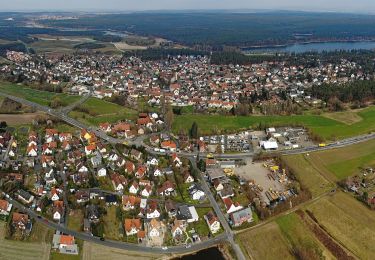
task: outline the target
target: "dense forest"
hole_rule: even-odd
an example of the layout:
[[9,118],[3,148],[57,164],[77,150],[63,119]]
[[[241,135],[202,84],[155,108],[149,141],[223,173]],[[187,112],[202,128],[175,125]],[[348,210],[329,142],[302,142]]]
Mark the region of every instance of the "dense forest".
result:
[[189,49],[181,49],[159,48],[150,48],[145,50],[128,51],[124,53],[125,58],[126,57],[135,56],[142,59],[143,60],[154,60],[165,59],[169,57],[169,56],[188,55],[193,55],[197,56],[200,55],[202,56],[210,54],[208,52],[200,51]]
[[332,103],[333,102],[337,103],[336,98],[341,102],[348,103],[359,103],[359,104],[374,100],[375,96],[375,81],[357,81],[341,85],[343,84],[325,84],[318,86],[313,86],[311,90],[313,96],[319,98],[328,103]]
[[16,43],[0,44],[0,56],[4,57],[6,54],[7,50],[12,51],[27,52],[27,48],[26,47],[23,43],[15,42]]
[[212,12],[181,12],[177,13],[137,13],[123,14],[91,15],[83,16],[78,19],[62,20],[42,20],[45,25],[73,28],[86,28],[98,30],[110,30],[125,31],[146,36],[159,36],[173,41],[191,46],[198,45],[223,46],[227,45],[232,46],[274,45],[315,40],[340,40],[373,39],[375,35],[375,16],[369,15],[362,15],[331,13],[283,12],[238,13],[220,12],[216,13]]

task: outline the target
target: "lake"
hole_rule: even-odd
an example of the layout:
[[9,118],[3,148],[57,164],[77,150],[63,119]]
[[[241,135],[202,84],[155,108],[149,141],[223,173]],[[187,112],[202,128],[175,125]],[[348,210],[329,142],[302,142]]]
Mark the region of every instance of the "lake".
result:
[[204,260],[208,259],[217,260],[225,260],[224,256],[223,255],[217,247],[213,247],[211,248],[205,249],[196,253],[191,255],[187,255],[180,258],[176,258],[175,260]]
[[301,53],[313,51],[316,52],[330,51],[343,50],[347,51],[354,50],[370,50],[375,49],[375,41],[360,41],[356,42],[333,42],[311,43],[299,43],[291,45],[276,47],[271,47],[247,48],[242,50],[246,53],[273,53],[277,52],[296,53]]

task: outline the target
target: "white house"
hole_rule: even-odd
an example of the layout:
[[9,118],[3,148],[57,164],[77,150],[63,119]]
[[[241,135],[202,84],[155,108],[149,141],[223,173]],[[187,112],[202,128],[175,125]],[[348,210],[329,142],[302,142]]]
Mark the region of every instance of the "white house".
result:
[[215,234],[216,233],[220,230],[220,223],[217,218],[212,211],[209,211],[204,217],[208,226],[209,226],[211,233]]
[[105,177],[107,175],[107,171],[106,168],[102,167],[104,168],[99,169],[98,172],[98,177]]
[[129,192],[133,194],[137,194],[139,189],[139,185],[135,182],[132,182],[134,183],[130,186],[129,191]]

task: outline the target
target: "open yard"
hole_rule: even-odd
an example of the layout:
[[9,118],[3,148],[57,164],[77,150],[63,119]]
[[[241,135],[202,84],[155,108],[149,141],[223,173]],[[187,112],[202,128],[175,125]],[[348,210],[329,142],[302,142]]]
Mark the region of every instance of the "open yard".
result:
[[16,84],[12,83],[8,83],[0,82],[0,91],[4,93],[22,98],[45,106],[49,106],[51,100],[55,97],[59,97],[61,101],[63,106],[66,106],[79,100],[81,98],[78,96],[69,95],[61,93],[56,93],[45,91],[41,91]]
[[344,113],[352,113],[350,121],[351,125],[348,127],[349,118],[346,122],[343,122],[343,114],[334,115],[330,114],[330,119],[323,115],[314,115],[308,114],[304,115],[282,116],[232,116],[210,115],[188,114],[175,117],[173,128],[174,132],[177,133],[182,129],[190,129],[194,121],[198,124],[200,134],[207,135],[216,132],[237,132],[243,129],[255,128],[261,123],[269,126],[302,125],[308,128],[316,134],[320,136],[325,140],[340,139],[352,136],[368,133],[375,130],[375,106],[374,106],[355,112],[347,111]]
[[121,240],[123,234],[119,231],[121,230],[122,232],[122,224],[119,220],[116,215],[116,211],[117,207],[115,206],[111,206],[106,208],[107,212],[107,214],[103,216],[104,230],[104,234],[106,238],[114,240]]
[[82,210],[78,209],[76,210],[72,210],[69,212],[68,221],[68,228],[77,231],[82,231],[83,227],[83,220],[84,216]]
[[375,230],[375,212],[370,210],[365,206],[350,195],[339,192],[334,195],[335,196],[326,197],[311,205],[308,208],[314,215],[317,220],[334,239],[339,242],[360,259],[372,259],[375,254],[375,247],[373,246],[375,242],[375,238],[374,234]]
[[95,98],[89,98],[85,103],[81,105],[79,111],[73,111],[69,113],[70,116],[83,122],[88,123],[92,125],[96,125],[96,126],[100,123],[104,122],[115,123],[115,122],[127,119],[136,119],[137,111],[109,102]]
[[9,260],[7,259],[18,260],[48,260],[50,253],[50,243],[40,242],[25,242],[9,240],[4,239],[4,234],[5,222],[0,222],[0,259]]

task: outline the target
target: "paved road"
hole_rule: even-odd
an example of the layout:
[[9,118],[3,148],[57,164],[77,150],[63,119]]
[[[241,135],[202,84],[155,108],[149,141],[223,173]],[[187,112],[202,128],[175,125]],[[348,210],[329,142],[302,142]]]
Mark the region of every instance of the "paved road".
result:
[[[39,219],[37,214],[31,210],[23,207],[19,202],[11,201],[15,206],[22,209],[27,212],[30,216],[51,228],[58,229],[63,232],[77,237],[84,240],[112,247],[129,250],[140,251],[155,253],[186,253],[200,250],[217,244],[224,241],[230,242],[236,254],[238,259],[243,260],[245,257],[239,246],[234,242],[234,235],[210,190],[206,181],[200,173],[202,186],[210,201],[225,231],[225,232],[217,237],[191,246],[191,248],[186,248],[182,246],[172,247],[165,250],[158,248],[145,247],[140,245],[136,245],[115,241],[101,241],[97,238],[81,232],[76,232],[46,220]],[[162,155],[166,153],[157,152],[152,148],[144,144],[145,136],[139,137],[132,140],[120,139],[109,136],[98,128],[88,126],[70,117],[62,111],[52,109],[29,101],[18,97],[0,93],[0,95],[4,96],[23,104],[27,105],[56,117],[80,129],[87,129],[95,133],[98,137],[103,139],[112,144],[126,143],[130,145],[145,146],[147,151],[152,154]],[[375,133],[359,136],[342,140],[338,142],[328,144],[324,147],[315,146],[292,150],[279,151],[282,154],[297,154],[338,148],[367,141],[375,138]],[[233,159],[239,159],[251,157],[254,153],[240,153],[236,154],[222,154],[214,155],[218,158]],[[192,153],[184,152],[179,152],[178,156],[189,158],[196,167],[196,158]],[[207,155],[205,152],[201,156]]]
[[92,236],[88,234],[71,230],[62,225],[57,224],[46,219],[42,218],[32,210],[26,207],[19,202],[9,197],[7,200],[15,207],[26,213],[35,220],[52,229],[58,230],[66,234],[74,236],[79,239],[99,244],[105,246],[121,249],[141,252],[156,253],[166,254],[167,253],[174,253],[179,254],[192,252],[197,251],[211,247],[223,242],[227,240],[226,234],[222,234],[218,236],[213,239],[207,240],[191,245],[191,247],[187,248],[184,246],[177,246],[169,247],[165,250],[159,247],[146,247],[141,245],[109,240],[101,241],[100,238]]
[[222,225],[229,242],[234,250],[236,254],[238,260],[244,260],[246,259],[242,251],[237,243],[235,243],[234,238],[234,234],[227,221],[211,191],[207,183],[207,182],[198,168],[196,167],[197,163],[195,157],[189,157],[189,159],[192,165],[198,173],[201,182],[201,186],[208,198],[218,218]]

